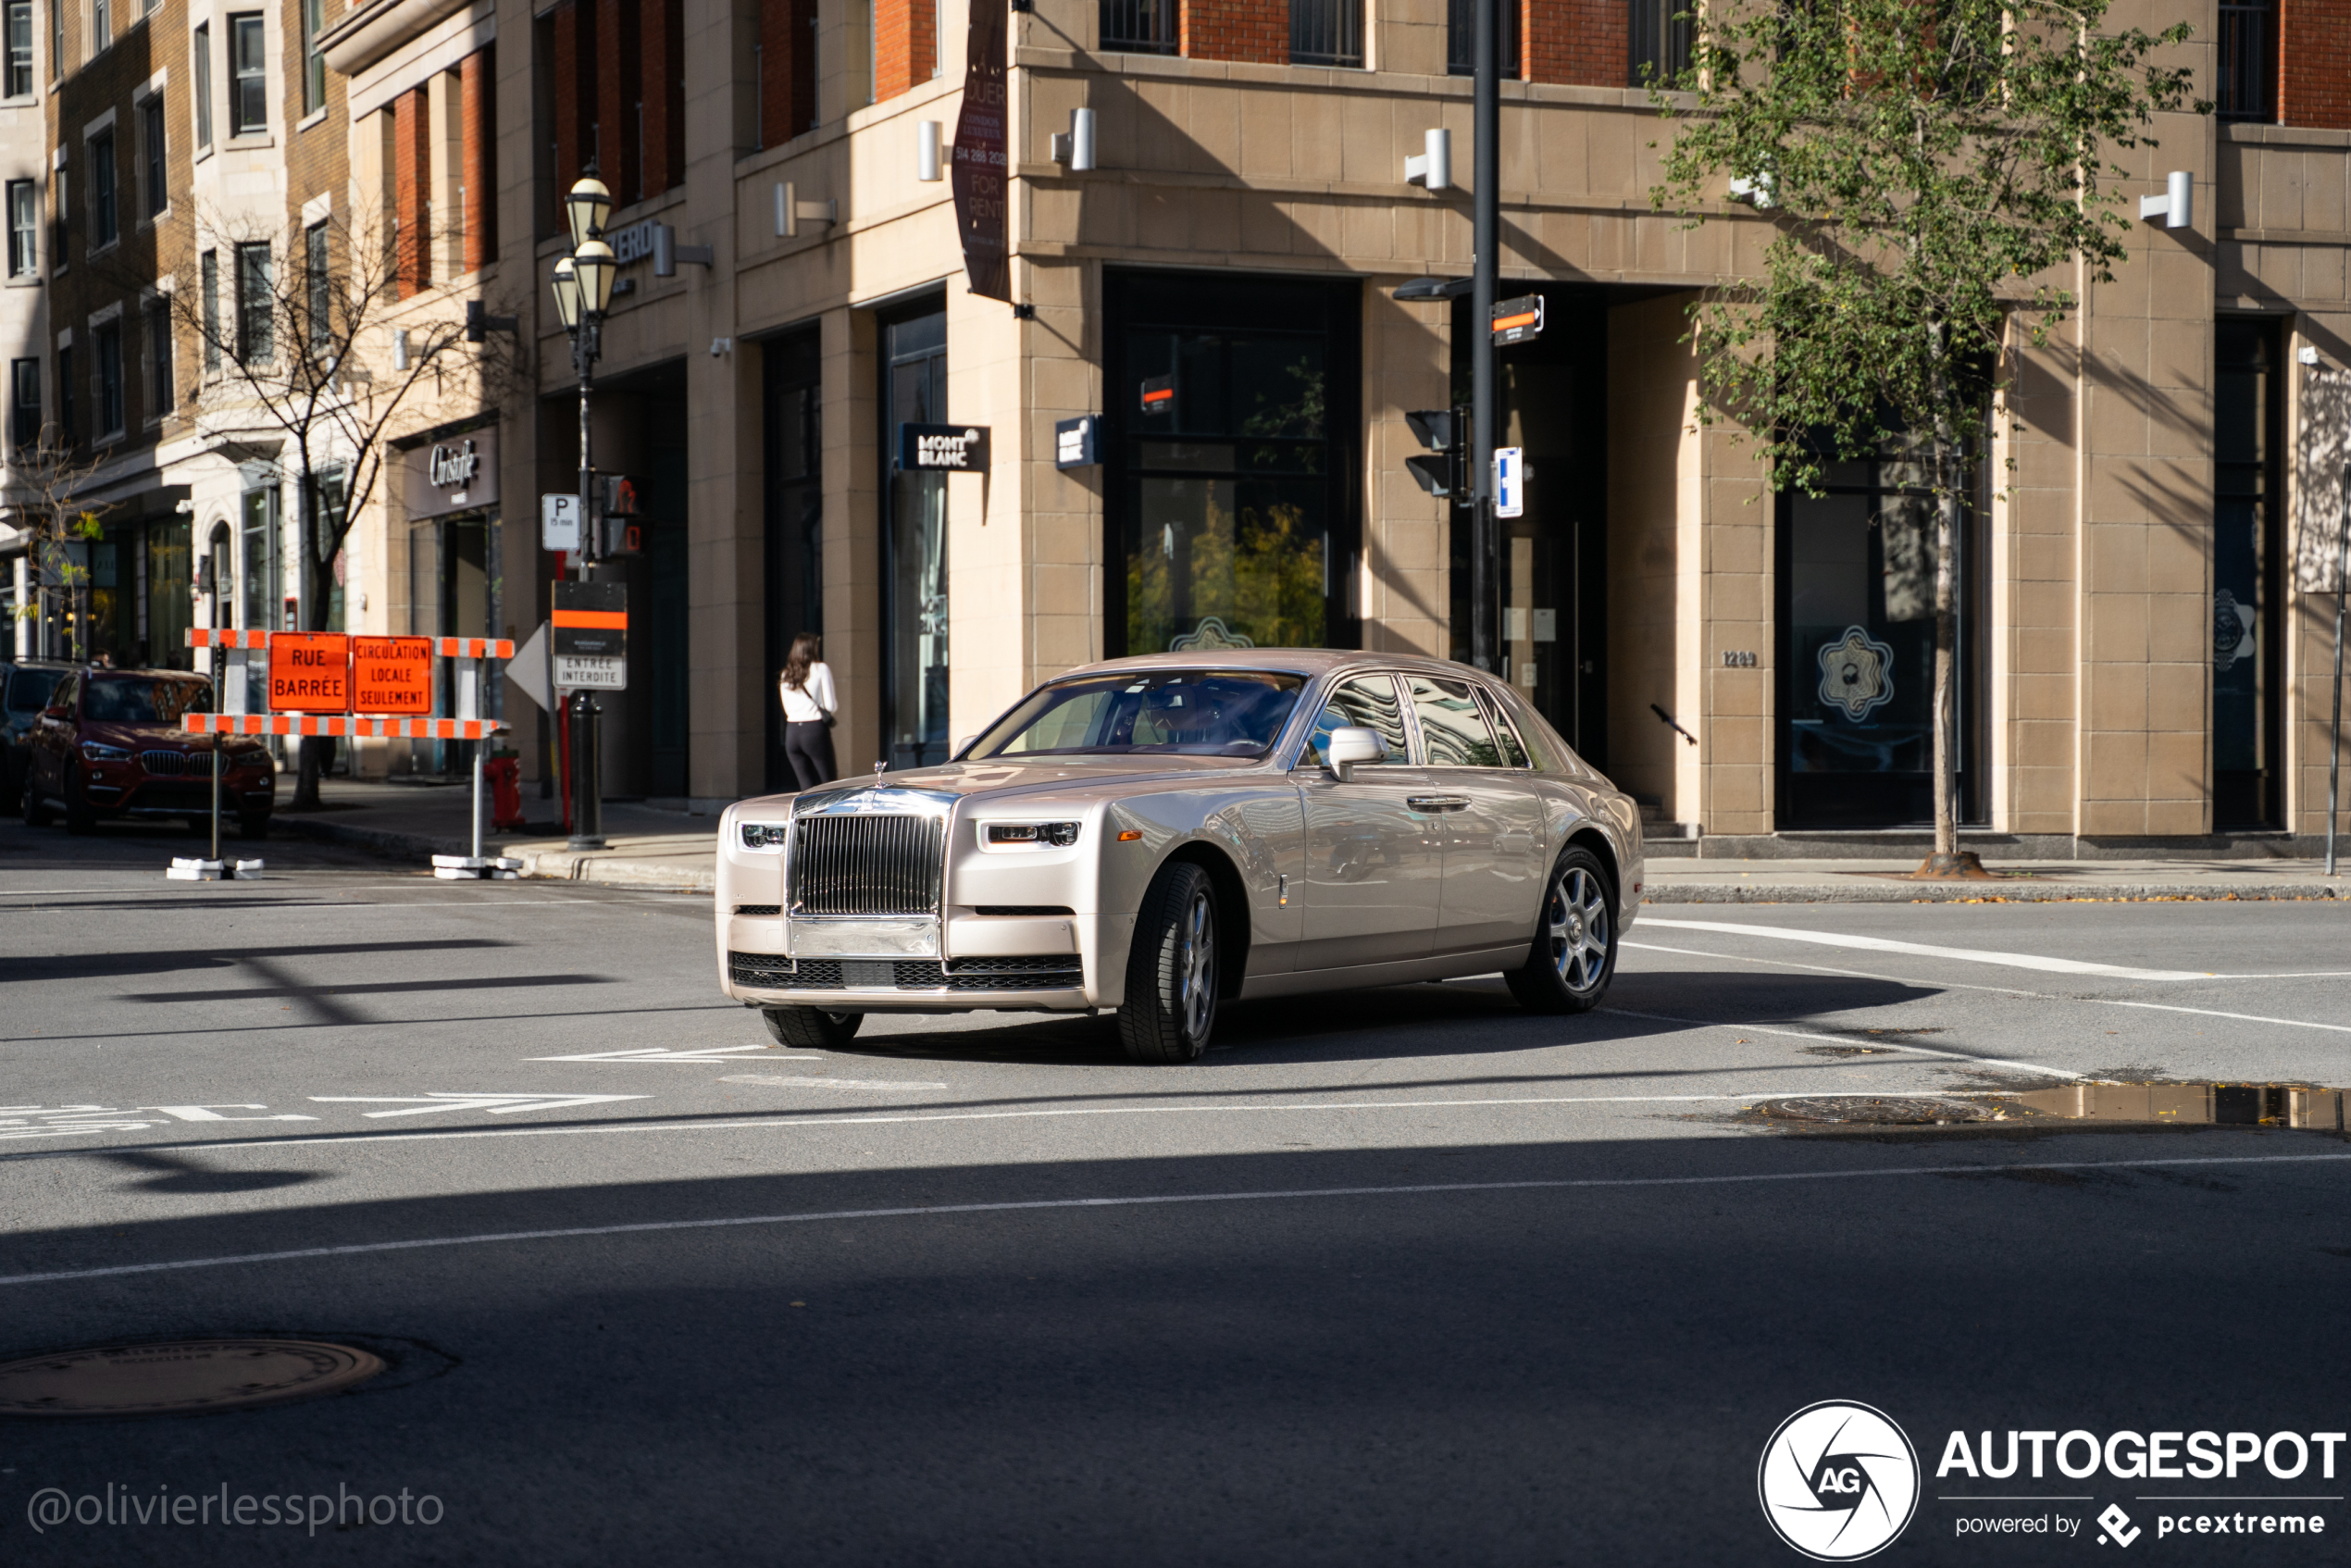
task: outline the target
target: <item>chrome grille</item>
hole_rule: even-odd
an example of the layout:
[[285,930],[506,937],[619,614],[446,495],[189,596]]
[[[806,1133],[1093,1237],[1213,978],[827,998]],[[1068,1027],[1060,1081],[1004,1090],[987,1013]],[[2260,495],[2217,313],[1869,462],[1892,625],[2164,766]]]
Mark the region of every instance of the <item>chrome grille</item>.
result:
[[1084,982],[1082,960],[1076,955],[939,960],[799,960],[782,955],[728,952],[729,974],[734,984],[754,989],[782,990],[840,989],[852,985],[863,988],[884,986],[902,989],[965,991],[1018,991],[1081,989]]
[[207,751],[190,753],[157,749],[140,752],[138,758],[142,767],[151,778],[192,776],[208,778],[211,775],[213,752]]
[[940,907],[944,818],[911,814],[821,814],[796,819],[791,848],[790,904],[796,914],[815,915],[931,915]]

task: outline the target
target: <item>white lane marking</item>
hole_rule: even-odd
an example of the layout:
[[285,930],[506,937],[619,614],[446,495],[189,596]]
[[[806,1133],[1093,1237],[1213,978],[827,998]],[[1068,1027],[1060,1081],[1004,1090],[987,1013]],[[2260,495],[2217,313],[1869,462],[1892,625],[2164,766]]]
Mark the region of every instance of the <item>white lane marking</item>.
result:
[[[1621,946],[1734,962],[1888,980],[1924,988],[1977,989],[2037,1000],[2138,1008],[2339,1032],[2351,1032],[2349,1026],[2112,998],[2059,996],[2012,988],[1974,985],[1961,982],[1919,980],[1872,972],[1802,964],[1777,958],[1720,953],[1620,940]],[[2270,977],[2310,977],[2299,975]]]
[[1561,1178],[1165,1194],[922,1205],[645,1222],[441,1237],[328,1246],[0,1276],[0,1287],[67,1282],[154,1273],[466,1246],[739,1227],[894,1218],[1082,1209],[1113,1209],[1358,1197],[1385,1197],[1514,1191],[1697,1187],[1934,1176],[1996,1176],[2010,1172],[2351,1162],[2351,1153],[2295,1155],[2221,1155],[2164,1159],[1954,1164],[1685,1176]]
[[[1853,1038],[1742,1022],[1723,1023],[1642,1012],[1605,1005],[1599,1012],[1692,1027],[1745,1031],[1818,1040],[1845,1047],[1857,1043]],[[1974,1056],[1960,1052],[1908,1044],[1890,1039],[1882,1041],[1886,1048],[1982,1066],[2006,1067],[2032,1074],[2078,1080],[2085,1079],[2087,1075],[2040,1064],[2006,1059]],[[1882,1042],[1872,1039],[1869,1043],[1875,1045]]]
[[422,1097],[308,1097],[313,1102],[395,1104],[407,1108],[362,1113],[369,1119],[457,1112],[479,1111],[493,1114],[552,1111],[583,1105],[650,1098],[642,1095],[587,1094],[545,1095],[429,1092]]
[[2057,973],[2152,981],[2189,981],[2220,977],[2210,972],[2145,969],[2023,953],[1959,948],[1839,933],[1801,930],[1746,923],[1671,919],[1645,915],[1640,925],[1749,936],[1851,949],[1898,953]]
[[655,1048],[642,1048],[591,1053],[529,1058],[525,1061],[610,1064],[615,1063],[672,1063],[701,1064],[743,1060],[772,1061],[822,1059],[822,1053],[780,1053],[754,1044],[731,1047],[714,1047],[682,1051]]
[[[950,1122],[1182,1114],[1348,1112],[1594,1104],[1624,1104],[1738,1101],[1825,1092],[1814,1086],[1798,1089],[1767,1089],[1737,1093],[1623,1096],[1499,1097],[1491,1099],[1272,1104],[1216,1104],[1079,1107],[979,1112],[854,1113],[821,1117],[778,1114],[752,1120],[681,1122],[662,1117],[581,1126],[421,1132],[390,1132],[176,1144],[168,1147],[205,1151],[487,1139],[733,1130],[786,1130],[810,1126],[860,1126]],[[0,1156],[0,1163],[116,1152],[119,1145]]]
[[737,1075],[722,1076],[718,1081],[727,1083],[794,1088],[811,1088],[861,1090],[919,1090],[946,1089],[949,1086],[942,1082],[877,1080]]

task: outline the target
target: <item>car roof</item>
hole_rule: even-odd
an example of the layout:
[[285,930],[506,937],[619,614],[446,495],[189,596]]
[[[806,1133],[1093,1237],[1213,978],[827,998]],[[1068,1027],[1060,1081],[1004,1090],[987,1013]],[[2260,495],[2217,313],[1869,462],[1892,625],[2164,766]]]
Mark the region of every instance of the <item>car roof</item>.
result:
[[1295,674],[1311,678],[1329,674],[1355,671],[1397,670],[1442,676],[1450,678],[1485,678],[1480,671],[1458,662],[1413,653],[1345,650],[1287,648],[1227,648],[1133,655],[1077,666],[1053,678],[1059,679],[1144,670],[1248,670]]

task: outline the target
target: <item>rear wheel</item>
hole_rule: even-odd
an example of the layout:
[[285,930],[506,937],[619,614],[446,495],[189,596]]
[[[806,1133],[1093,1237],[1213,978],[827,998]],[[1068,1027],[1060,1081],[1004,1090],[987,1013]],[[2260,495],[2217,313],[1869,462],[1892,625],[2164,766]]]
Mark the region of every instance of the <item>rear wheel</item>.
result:
[[1597,855],[1580,847],[1570,847],[1555,865],[1526,964],[1505,977],[1513,996],[1529,1011],[1546,1014],[1581,1013],[1598,1005],[1611,981],[1618,952],[1618,934],[1608,877]]
[[73,834],[87,834],[94,831],[97,822],[96,809],[87,797],[86,776],[77,765],[68,775],[65,787],[65,815],[67,831]]
[[865,1014],[854,1013],[834,1013],[802,1005],[763,1008],[762,1015],[769,1033],[778,1044],[796,1048],[834,1050],[845,1047],[860,1029]]
[[1117,1014],[1122,1047],[1130,1060],[1146,1064],[1175,1064],[1197,1060],[1204,1052],[1214,1023],[1219,978],[1215,899],[1209,877],[1199,865],[1178,862],[1163,868],[1142,900],[1127,969],[1126,999]]

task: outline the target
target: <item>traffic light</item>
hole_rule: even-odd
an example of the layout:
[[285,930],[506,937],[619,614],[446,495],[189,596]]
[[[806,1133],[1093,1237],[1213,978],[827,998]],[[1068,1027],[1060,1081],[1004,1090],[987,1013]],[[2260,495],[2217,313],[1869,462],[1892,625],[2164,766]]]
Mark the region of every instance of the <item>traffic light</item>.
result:
[[1431,451],[1406,458],[1406,466],[1421,487],[1430,495],[1462,504],[1469,492],[1466,441],[1469,423],[1467,409],[1458,407],[1442,410],[1407,411],[1406,421],[1415,437]]
[[599,475],[597,495],[600,555],[606,557],[639,554],[641,550],[641,530],[638,521],[638,494],[633,479],[623,475]]

